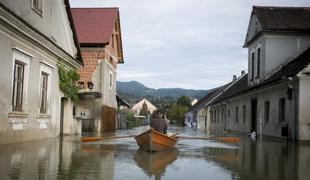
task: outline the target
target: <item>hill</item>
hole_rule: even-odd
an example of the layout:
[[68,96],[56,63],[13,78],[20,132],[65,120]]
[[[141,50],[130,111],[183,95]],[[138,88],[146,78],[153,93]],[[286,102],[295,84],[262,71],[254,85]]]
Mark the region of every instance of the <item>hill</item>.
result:
[[200,99],[201,98],[207,94],[209,90],[195,90],[191,89],[173,88],[164,88],[156,89],[147,87],[141,83],[136,81],[124,82],[117,81],[116,86],[117,84],[117,91],[118,95],[127,101],[132,104],[136,102],[138,100],[142,98],[146,98],[154,102],[159,101],[164,101],[168,103],[172,102],[176,100],[181,96],[184,95],[189,97],[194,98]]

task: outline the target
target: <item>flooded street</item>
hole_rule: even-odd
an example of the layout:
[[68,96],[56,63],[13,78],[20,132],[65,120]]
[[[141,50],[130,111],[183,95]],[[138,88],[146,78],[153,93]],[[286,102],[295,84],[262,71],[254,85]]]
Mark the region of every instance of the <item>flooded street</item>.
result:
[[[175,149],[168,151],[150,154],[143,151],[139,150],[134,138],[123,138],[101,141],[81,143],[78,136],[73,136],[65,137],[61,142],[58,138],[14,144],[4,145],[0,145],[0,179],[102,179],[106,180],[113,179],[185,179],[277,179],[281,180],[298,179],[308,179],[310,174],[310,145],[305,145],[287,144],[286,141],[272,140],[261,140],[251,141],[247,136],[233,135],[240,138],[240,143],[223,143],[216,140],[180,139],[177,144]],[[169,132],[179,132],[184,136],[207,136],[204,131],[197,131],[196,129],[171,127]],[[140,128],[129,130],[122,130],[103,135],[115,136],[134,135],[144,131],[148,127],[140,127]]]

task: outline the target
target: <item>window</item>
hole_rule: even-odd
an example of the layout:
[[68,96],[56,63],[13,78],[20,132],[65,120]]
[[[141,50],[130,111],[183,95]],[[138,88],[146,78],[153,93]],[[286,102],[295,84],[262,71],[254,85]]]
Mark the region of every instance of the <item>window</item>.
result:
[[13,87],[13,95],[12,99],[13,111],[22,111],[23,92],[24,84],[24,64],[18,61],[15,61],[14,70]]
[[210,111],[210,117],[212,123],[213,121],[213,111]]
[[285,98],[281,98],[280,100],[279,98],[279,117],[278,115],[279,119],[280,124],[281,122],[285,122]]
[[264,115],[265,123],[268,123],[269,122],[270,110],[270,102],[268,101],[267,100],[264,104]]
[[246,107],[244,104],[242,110],[242,116],[243,122],[245,125],[246,121]]
[[220,120],[220,110],[218,108],[217,113],[217,119],[218,117],[217,121],[219,124]]
[[251,80],[255,79],[254,78],[254,74],[255,60],[255,54],[253,51],[251,54]]
[[230,116],[230,109],[229,108],[227,113],[229,118]]
[[261,53],[261,48],[258,48],[257,53],[257,67],[256,78],[259,78],[260,76],[260,67]]
[[223,124],[224,121],[224,112],[225,112],[223,107],[221,114],[222,118],[222,120],[221,118]]
[[43,0],[32,0],[31,8],[37,13],[37,14],[42,15],[43,4]]
[[214,110],[214,123],[216,123],[217,113],[216,115],[216,110]]
[[41,77],[41,98],[40,109],[40,113],[46,113],[47,111],[47,96],[48,88],[47,90],[48,86],[48,74],[44,72],[42,72]]
[[238,114],[238,105],[235,109],[235,119],[236,123],[238,123],[238,119],[239,121],[238,117],[239,119]]

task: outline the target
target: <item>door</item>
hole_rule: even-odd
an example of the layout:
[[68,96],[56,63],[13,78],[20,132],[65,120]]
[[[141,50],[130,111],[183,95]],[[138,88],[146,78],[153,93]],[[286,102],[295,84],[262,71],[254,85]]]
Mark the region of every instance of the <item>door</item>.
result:
[[251,102],[251,132],[255,131],[257,134],[257,99],[253,99]]

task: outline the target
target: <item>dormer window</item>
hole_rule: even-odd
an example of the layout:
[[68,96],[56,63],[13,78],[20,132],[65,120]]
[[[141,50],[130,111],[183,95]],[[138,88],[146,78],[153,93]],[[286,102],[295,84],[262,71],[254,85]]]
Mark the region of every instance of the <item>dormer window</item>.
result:
[[43,0],[32,0],[31,3],[31,7],[35,12],[41,16],[42,16],[43,2]]

